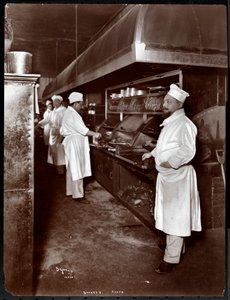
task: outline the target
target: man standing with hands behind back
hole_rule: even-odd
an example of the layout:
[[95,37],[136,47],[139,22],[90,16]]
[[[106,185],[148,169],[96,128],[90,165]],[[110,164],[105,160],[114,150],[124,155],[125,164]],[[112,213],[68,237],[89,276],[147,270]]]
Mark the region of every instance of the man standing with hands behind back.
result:
[[64,139],[63,143],[65,151],[66,165],[66,195],[71,197],[78,202],[89,203],[84,197],[83,177],[91,176],[90,147],[89,146],[88,136],[93,136],[96,138],[100,138],[101,134],[97,132],[91,131],[86,127],[82,118],[79,112],[84,107],[83,100],[83,93],[73,92],[68,97],[69,101],[69,105],[64,115],[60,132]]
[[63,99],[62,96],[58,95],[53,95],[51,99],[52,99],[54,108],[48,116],[39,122],[40,127],[49,124],[50,129],[48,155],[47,162],[56,166],[57,173],[60,177],[64,176],[65,170],[65,159],[64,148],[61,142],[62,138],[60,134],[60,128],[62,123],[62,119],[66,108],[62,103]]
[[181,89],[175,84],[171,84],[170,89],[164,99],[163,108],[166,115],[169,115],[161,125],[163,128],[161,132],[156,146],[151,152],[143,154],[142,161],[153,156],[155,159],[156,168],[158,172],[156,187],[155,207],[154,214],[156,228],[166,233],[166,245],[163,259],[159,266],[154,270],[158,273],[166,273],[172,270],[173,267],[180,262],[180,256],[185,250],[184,237],[190,236],[192,231],[201,231],[200,201],[197,186],[197,179],[195,171],[190,162],[194,157],[196,150],[195,141],[196,143],[197,128],[185,114],[183,106],[184,102],[189,95],[188,93]]

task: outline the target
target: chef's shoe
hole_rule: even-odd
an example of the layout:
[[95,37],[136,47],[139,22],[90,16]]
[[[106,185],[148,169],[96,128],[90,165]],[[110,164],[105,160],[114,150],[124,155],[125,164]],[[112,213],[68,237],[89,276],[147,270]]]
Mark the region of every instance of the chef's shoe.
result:
[[89,204],[90,202],[83,197],[79,198],[73,198],[76,202],[85,204]]
[[159,274],[169,273],[173,268],[175,264],[168,263],[164,261],[162,261],[159,266],[155,269],[155,272]]

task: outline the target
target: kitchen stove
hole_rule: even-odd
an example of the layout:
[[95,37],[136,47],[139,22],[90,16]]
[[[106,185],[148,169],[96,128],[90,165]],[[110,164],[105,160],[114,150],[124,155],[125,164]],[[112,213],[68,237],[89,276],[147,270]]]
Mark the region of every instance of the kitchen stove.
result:
[[[156,115],[149,117],[145,121],[141,115],[132,115],[130,116],[126,116],[123,121],[118,121],[113,116],[109,119],[104,121],[101,125],[98,130],[102,135],[101,139],[96,147],[101,148],[108,151],[108,155],[112,153],[118,158],[129,164],[133,165],[142,169],[149,169],[154,168],[154,159],[152,158],[142,161],[142,155],[148,151],[153,149],[156,144],[160,131],[160,126],[159,126],[162,122],[162,115]],[[145,145],[151,142],[152,147],[149,148]]]

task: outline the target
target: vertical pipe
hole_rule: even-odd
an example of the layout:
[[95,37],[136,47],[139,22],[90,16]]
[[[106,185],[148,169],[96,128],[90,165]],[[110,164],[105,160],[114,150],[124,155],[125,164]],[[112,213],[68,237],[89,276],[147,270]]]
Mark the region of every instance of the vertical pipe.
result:
[[39,114],[40,113],[39,111],[39,107],[38,100],[39,102],[38,96],[38,92],[39,84],[37,83],[35,84],[34,85],[34,100],[35,114]]
[[106,88],[105,90],[105,119],[109,118],[108,117],[108,95],[107,97],[108,92]]
[[220,82],[219,75],[217,75],[216,91],[217,95],[216,93],[217,101],[216,105],[218,106],[219,104],[219,94]]
[[183,75],[182,70],[180,70],[178,76],[179,74],[179,84],[180,88],[184,89],[182,88],[184,88],[183,85]]
[[78,4],[75,4],[75,42],[76,40],[75,45],[75,49],[76,65],[75,74],[75,78],[77,78],[77,67],[78,63],[77,65],[78,49]]
[[58,60],[58,40],[56,40],[55,43],[55,76],[57,76],[58,72],[57,74],[58,70],[58,66],[57,68]]
[[76,51],[75,49],[76,59],[78,55],[78,4],[76,4],[75,7],[75,11],[76,17],[75,15],[76,19],[75,26],[76,42]]

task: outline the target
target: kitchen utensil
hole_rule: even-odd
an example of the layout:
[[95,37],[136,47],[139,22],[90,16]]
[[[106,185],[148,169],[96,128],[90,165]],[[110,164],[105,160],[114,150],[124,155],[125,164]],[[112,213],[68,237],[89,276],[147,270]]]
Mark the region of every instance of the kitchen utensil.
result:
[[220,164],[221,166],[222,177],[223,179],[224,187],[226,186],[226,182],[224,169],[225,157],[225,151],[223,150],[216,150],[216,154],[217,160]]

